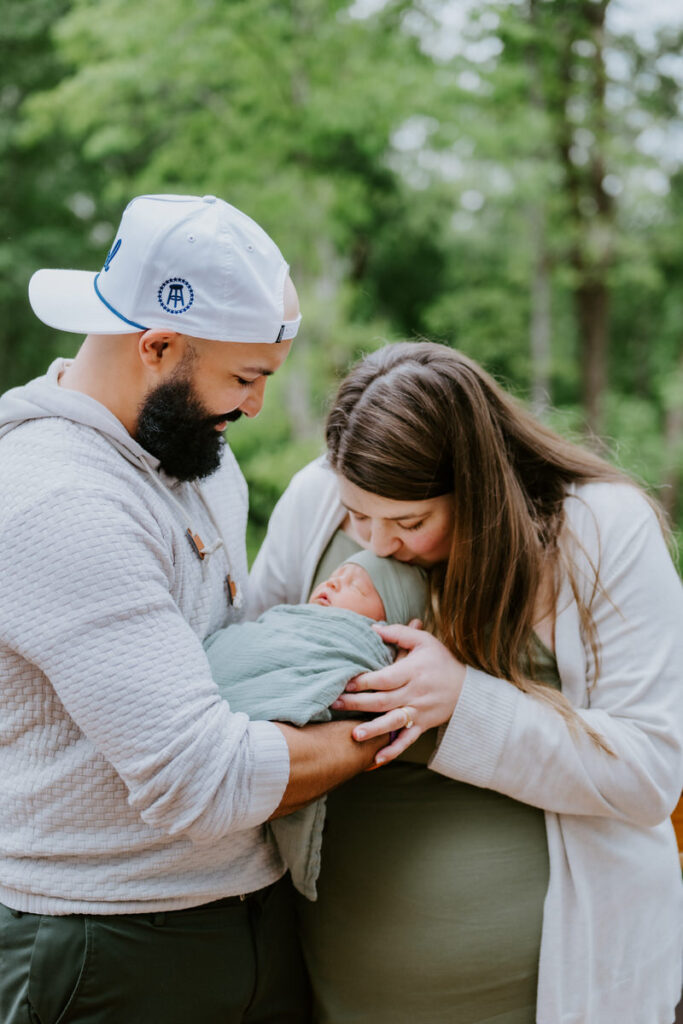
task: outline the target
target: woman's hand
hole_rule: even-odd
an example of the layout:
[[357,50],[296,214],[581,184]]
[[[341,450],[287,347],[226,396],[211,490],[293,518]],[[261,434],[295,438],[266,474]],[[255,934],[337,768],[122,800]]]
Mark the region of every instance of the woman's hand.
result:
[[335,709],[374,713],[379,716],[358,725],[353,731],[354,738],[360,741],[391,731],[401,730],[391,743],[379,751],[375,758],[375,766],[389,762],[414,742],[424,731],[447,721],[452,715],[461,691],[465,675],[465,666],[454,657],[443,644],[430,634],[422,630],[400,625],[388,626],[373,626],[385,642],[399,646],[403,650],[391,666],[355,677],[350,681],[341,697],[331,706]]

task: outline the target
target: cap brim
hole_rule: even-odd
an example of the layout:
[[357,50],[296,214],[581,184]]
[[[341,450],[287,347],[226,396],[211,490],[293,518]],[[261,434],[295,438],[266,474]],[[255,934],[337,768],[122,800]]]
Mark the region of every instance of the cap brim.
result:
[[33,274],[29,284],[29,301],[34,312],[39,319],[52,328],[62,331],[83,334],[133,334],[139,329],[126,322],[108,309],[97,296],[94,283],[96,274],[88,271],[53,269],[42,269]]

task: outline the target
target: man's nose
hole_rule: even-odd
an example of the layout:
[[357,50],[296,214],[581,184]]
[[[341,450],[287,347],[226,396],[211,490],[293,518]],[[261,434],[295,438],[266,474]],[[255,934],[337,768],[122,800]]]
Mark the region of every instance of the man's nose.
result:
[[266,378],[263,377],[256,380],[249,389],[249,393],[239,407],[243,414],[250,418],[256,417],[261,410],[263,404],[266,382]]

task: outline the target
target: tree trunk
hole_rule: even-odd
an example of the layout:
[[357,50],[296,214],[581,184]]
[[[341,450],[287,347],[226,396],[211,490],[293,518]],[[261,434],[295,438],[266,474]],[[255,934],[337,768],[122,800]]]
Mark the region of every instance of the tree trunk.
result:
[[[606,108],[605,103],[606,75],[604,59],[604,25],[608,0],[582,0],[577,16],[564,20],[565,38],[559,66],[559,77],[562,87],[562,102],[556,113],[558,120],[558,147],[565,173],[565,189],[574,239],[570,251],[570,260],[575,272],[574,303],[579,341],[581,393],[587,430],[599,436],[604,426],[604,394],[607,384],[609,329],[609,300],[608,271],[611,263],[614,205],[603,186],[605,171]],[[589,93],[590,107],[583,124],[591,130],[593,138],[586,167],[579,163],[573,151],[575,124],[570,115],[570,102],[574,93],[576,54],[573,44],[587,37],[594,44]]]
[[601,274],[597,280],[583,282],[575,289],[575,302],[580,344],[579,353],[583,404],[587,426],[590,432],[599,436],[602,430],[604,421],[604,396],[607,384],[607,362],[609,319],[609,292],[604,278]]
[[532,373],[532,409],[538,415],[542,415],[551,403],[550,384],[551,340],[551,297],[550,264],[546,243],[546,222],[544,208],[540,202],[532,207],[530,214],[533,255],[533,266],[531,286],[530,342]]
[[682,337],[676,369],[667,389],[664,440],[665,459],[662,498],[662,504],[674,523],[683,511],[683,340]]
[[[531,366],[531,394],[532,408],[536,415],[542,415],[551,404],[550,381],[551,349],[551,299],[550,258],[547,245],[547,221],[544,195],[542,194],[531,205],[529,216],[532,257],[532,275],[530,287],[530,344]],[[538,49],[539,40],[538,9],[538,0],[528,0],[528,15],[530,24],[534,32],[531,41],[526,50],[526,59],[530,74],[530,104],[540,115],[545,113],[542,78],[539,66]]]

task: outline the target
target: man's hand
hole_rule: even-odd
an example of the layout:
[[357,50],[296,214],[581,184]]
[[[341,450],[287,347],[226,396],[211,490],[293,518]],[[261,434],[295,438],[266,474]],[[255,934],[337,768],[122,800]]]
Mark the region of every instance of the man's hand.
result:
[[376,753],[387,741],[387,734],[361,742],[353,740],[352,733],[357,721],[344,720],[327,723],[308,725],[301,728],[281,723],[275,723],[284,735],[288,745],[290,758],[290,772],[288,784],[280,804],[271,817],[276,818],[291,813],[372,765]]

